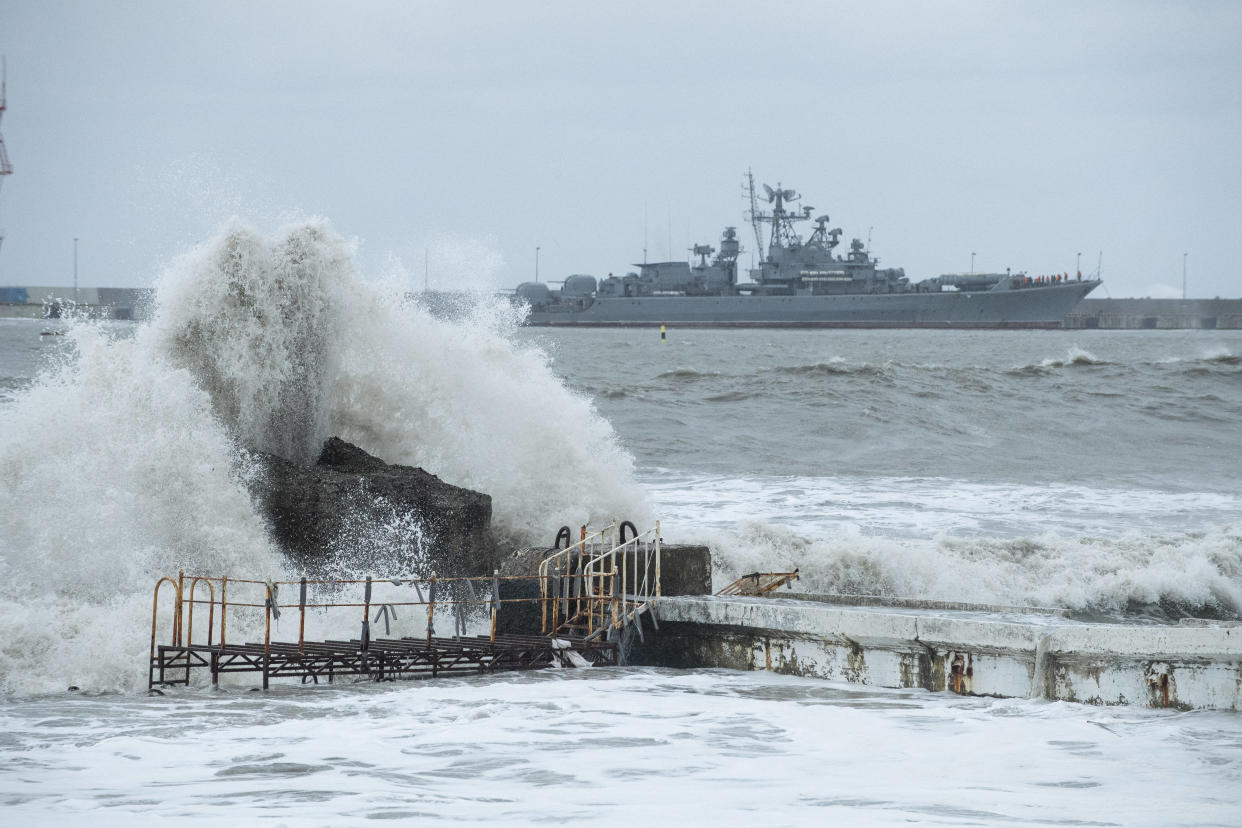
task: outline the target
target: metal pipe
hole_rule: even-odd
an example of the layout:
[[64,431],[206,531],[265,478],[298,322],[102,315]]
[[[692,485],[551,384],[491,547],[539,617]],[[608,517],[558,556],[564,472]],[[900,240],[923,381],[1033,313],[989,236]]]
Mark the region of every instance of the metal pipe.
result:
[[272,602],[271,585],[265,587],[266,592],[265,621],[265,631],[263,665],[262,674],[262,685],[264,690],[269,689],[270,642],[270,630],[271,624]]
[[499,594],[498,570],[494,570],[492,584],[492,599],[490,634],[489,640],[493,645],[495,642]]
[[[162,584],[167,581],[177,591],[177,583],[170,578],[166,576],[160,578],[155,585],[153,597],[152,625],[150,651],[148,690],[154,686],[154,669],[156,661],[156,641],[159,591]],[[163,678],[163,665],[161,660],[160,667],[161,683]]]
[[184,572],[179,570],[177,585],[177,600],[176,609],[174,615],[174,644],[179,646],[183,644],[182,631],[182,622],[184,609],[182,600],[184,585]]
[[655,588],[655,594],[657,598],[662,595],[661,578],[661,556],[662,540],[660,536],[660,521],[657,520],[655,524],[656,561],[655,572],[656,581]]
[[209,623],[207,645],[211,646],[214,623],[214,588],[209,577],[197,576],[192,579],[189,595],[189,608],[185,641],[189,646],[193,644],[192,628],[195,609],[195,591],[198,582],[202,581],[206,583],[209,590]]
[[299,627],[299,636],[298,643],[300,652],[304,652],[304,634],[306,605],[307,587],[307,579],[303,577],[300,582],[299,608],[300,612]]
[[365,582],[364,603],[362,619],[362,627],[360,647],[364,651],[369,648],[369,610],[372,598],[372,577],[368,576]]
[[430,578],[428,611],[426,635],[427,645],[430,647],[434,629],[433,623],[434,618],[436,583],[437,579],[434,571]]
[[221,611],[221,636],[220,643],[221,649],[226,645],[226,628],[227,588],[228,578],[226,574],[222,578]]

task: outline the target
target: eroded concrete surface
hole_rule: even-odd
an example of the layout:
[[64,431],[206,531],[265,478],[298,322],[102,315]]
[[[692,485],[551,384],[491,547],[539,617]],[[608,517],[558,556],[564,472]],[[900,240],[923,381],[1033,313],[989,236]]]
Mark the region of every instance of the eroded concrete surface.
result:
[[661,599],[657,609],[661,632],[649,636],[631,658],[648,664],[762,670],[879,686],[1007,697],[1029,697],[1108,705],[1128,704],[1185,709],[1242,709],[1242,625],[1223,623],[1160,625],[1080,623],[1053,613],[1025,612],[1006,607],[935,609],[912,607],[846,606],[818,601],[775,598],[686,596]]

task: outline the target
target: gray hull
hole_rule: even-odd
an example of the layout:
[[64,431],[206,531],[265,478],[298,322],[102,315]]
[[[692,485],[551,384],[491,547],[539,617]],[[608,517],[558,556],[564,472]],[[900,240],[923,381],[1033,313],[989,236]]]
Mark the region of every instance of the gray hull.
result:
[[603,327],[674,325],[681,327],[804,327],[913,328],[1059,328],[1074,306],[1100,283],[1094,280],[1068,282],[1056,285],[994,291],[965,291],[926,293],[854,294],[807,296],[652,296],[628,298],[598,298],[581,310],[531,311],[527,325]]

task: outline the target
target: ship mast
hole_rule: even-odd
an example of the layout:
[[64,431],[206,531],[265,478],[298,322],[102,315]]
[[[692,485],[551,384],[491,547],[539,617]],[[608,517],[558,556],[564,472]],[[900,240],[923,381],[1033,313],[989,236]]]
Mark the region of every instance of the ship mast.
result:
[[[6,92],[7,72],[6,58],[0,55],[0,121],[6,108],[7,96]],[[2,185],[5,176],[12,174],[13,170],[5,148],[2,135],[0,135],[0,185]],[[0,246],[4,239],[3,230],[0,230]]]
[[794,228],[794,222],[809,219],[811,207],[805,207],[802,213],[793,212],[786,210],[786,203],[798,200],[800,196],[792,189],[785,189],[779,182],[775,189],[765,184],[764,189],[768,203],[773,204],[771,213],[760,212],[757,208],[752,178],[751,183],[752,211],[751,216],[755,229],[757,241],[762,249],[762,241],[760,235],[760,223],[770,222],[772,227],[766,262],[775,260],[778,250],[801,247],[802,242]]
[[762,217],[759,211],[753,173],[748,167],[747,175],[750,205],[750,210],[749,215],[755,235],[756,241],[756,250],[762,252],[764,248],[761,227]]

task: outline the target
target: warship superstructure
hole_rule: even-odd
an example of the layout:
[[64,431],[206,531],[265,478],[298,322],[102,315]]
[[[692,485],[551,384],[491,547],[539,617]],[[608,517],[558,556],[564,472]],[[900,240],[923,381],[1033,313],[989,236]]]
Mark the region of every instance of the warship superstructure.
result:
[[[800,197],[794,190],[764,185],[764,196],[758,196],[752,177],[748,175],[751,219],[758,249],[763,250],[765,229],[768,236],[766,255],[744,282],[738,280],[738,262],[742,249],[736,227],[725,227],[718,249],[709,245],[693,246],[694,262],[671,261],[637,264],[638,271],[599,280],[583,273],[567,277],[556,290],[546,282],[524,282],[515,289],[512,299],[530,306],[526,324],[538,326],[647,326],[664,324],[713,327],[826,327],[1061,328],[1065,315],[1101,281],[1067,274],[1031,277],[1023,273],[985,273],[945,274],[912,283],[902,268],[879,268],[867,245],[855,237],[844,254],[836,253],[843,230],[829,227],[829,215],[813,216],[814,207],[791,208]],[[797,222],[813,222],[813,229],[805,240],[797,233]],[[765,196],[770,209],[760,209],[759,200]]]

